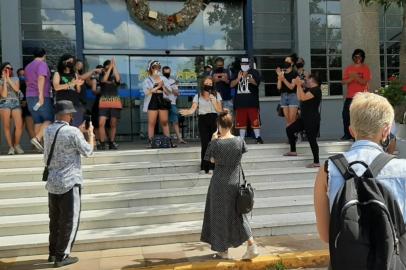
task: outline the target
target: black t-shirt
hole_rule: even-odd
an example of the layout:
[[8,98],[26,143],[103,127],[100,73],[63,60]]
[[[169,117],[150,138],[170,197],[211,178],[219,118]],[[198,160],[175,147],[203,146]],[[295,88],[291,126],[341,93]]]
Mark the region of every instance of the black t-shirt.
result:
[[[289,83],[292,83],[292,80],[296,78],[298,75],[299,74],[295,71],[293,70],[289,73],[285,73],[284,75],[286,79]],[[282,93],[296,93],[296,86],[291,90],[286,86],[284,82],[282,82],[282,87],[280,91]]]
[[322,97],[322,93],[320,87],[315,87],[313,88],[307,89],[306,88],[305,93],[310,92],[313,94],[314,98],[304,101],[301,102],[301,113],[302,117],[305,117],[310,116],[310,117],[319,115],[319,109]]
[[[72,89],[56,91],[55,95],[56,101],[67,100],[71,101],[72,102],[74,106],[80,106],[81,104],[80,105],[79,95],[76,90],[76,87],[72,87]],[[74,73],[63,73],[58,75],[60,75],[60,84],[66,84],[74,80],[75,80],[76,77]]]
[[[87,103],[87,91],[86,80],[83,85],[80,87],[81,89],[80,93],[78,93],[79,95],[79,99],[81,103],[81,104],[85,106]],[[83,73],[84,72],[80,72],[79,75],[82,75]]]
[[26,83],[25,79],[19,79],[20,89],[20,90],[23,94],[24,96],[22,101],[26,101]]
[[[232,99],[230,84],[223,81],[220,81],[215,83],[215,88],[220,94],[223,100],[227,101]],[[217,69],[212,72],[211,76],[218,74],[226,73],[228,76],[229,81],[231,79],[229,70],[222,68],[221,69]]]
[[[244,82],[243,78],[236,87],[237,89],[234,102],[234,105],[236,109],[241,108],[259,108],[259,87],[261,80],[260,75],[258,71],[253,69],[248,70],[248,74],[252,75],[253,79],[257,82],[257,85],[255,85],[250,83],[249,82],[247,86]],[[245,87],[248,86],[248,89]]]
[[104,82],[102,81],[104,76],[105,75],[101,74],[100,79],[100,88],[101,96],[117,96],[118,94],[118,88],[120,84],[120,82],[117,82],[115,79],[114,74],[110,74],[110,75],[107,82]]

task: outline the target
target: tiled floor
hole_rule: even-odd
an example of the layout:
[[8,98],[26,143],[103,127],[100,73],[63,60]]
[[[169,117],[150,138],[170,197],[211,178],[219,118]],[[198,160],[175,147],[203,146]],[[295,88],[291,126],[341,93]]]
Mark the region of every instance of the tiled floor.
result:
[[[132,269],[140,267],[179,263],[193,261],[193,262],[210,260],[214,253],[207,244],[198,242],[192,243],[184,243],[156,246],[151,246],[84,252],[73,252],[72,256],[77,256],[81,260],[77,264],[63,268],[71,270],[119,270]],[[268,255],[281,253],[307,251],[305,250],[314,250],[327,249],[328,247],[319,240],[316,235],[292,235],[290,236],[262,237],[256,239],[261,255]],[[47,256],[43,255],[40,256],[33,256],[4,259],[0,259],[0,270],[28,270],[53,269],[51,264],[46,262]],[[245,245],[235,249],[230,249],[230,253],[233,258],[238,259],[242,256],[245,251]]]

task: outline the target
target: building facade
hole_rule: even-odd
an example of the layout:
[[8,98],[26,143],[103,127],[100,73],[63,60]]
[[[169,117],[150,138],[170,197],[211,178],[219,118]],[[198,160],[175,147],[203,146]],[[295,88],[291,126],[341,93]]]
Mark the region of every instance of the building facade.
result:
[[[22,67],[30,61],[33,48],[44,47],[48,54],[49,66],[54,69],[59,56],[65,53],[71,53],[85,60],[87,67],[91,68],[115,56],[123,81],[120,92],[124,105],[123,115],[118,133],[121,140],[132,140],[145,131],[145,117],[140,107],[142,97],[141,84],[146,75],[147,61],[157,59],[164,65],[170,66],[181,87],[182,93],[179,106],[188,106],[197,88],[197,81],[206,64],[213,64],[215,58],[220,56],[226,59],[226,65],[231,65],[236,58],[247,55],[253,57],[263,79],[261,86],[261,113],[264,137],[278,139],[285,138],[284,121],[275,114],[279,98],[276,86],[276,68],[286,56],[294,52],[305,59],[305,68],[319,74],[324,82],[323,95],[321,137],[327,139],[337,138],[342,136],[341,111],[344,90],[341,84],[343,66],[347,65],[352,43],[343,43],[343,38],[353,30],[343,23],[345,5],[357,1],[351,0],[230,0],[203,1],[205,6],[195,16],[183,18],[184,28],[167,32],[150,26],[133,11],[141,0],[0,0],[1,61],[9,61],[16,67]],[[399,72],[399,39],[402,27],[402,13],[399,7],[394,6],[385,12],[375,6],[377,29],[373,30],[379,38],[376,48],[379,65],[373,65],[378,82],[384,84],[391,75]],[[151,10],[167,14],[177,14],[185,6],[185,1],[160,0],[147,1]],[[89,91],[88,97],[91,104],[92,95]],[[172,20],[183,20],[174,16]],[[194,121],[189,121],[189,126],[193,125]],[[168,25],[174,22],[168,19]]]

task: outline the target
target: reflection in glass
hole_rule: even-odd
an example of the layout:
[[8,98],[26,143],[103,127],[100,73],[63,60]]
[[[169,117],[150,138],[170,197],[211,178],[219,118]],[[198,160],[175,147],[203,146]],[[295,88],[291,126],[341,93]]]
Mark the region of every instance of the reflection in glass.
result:
[[292,5],[291,1],[281,0],[257,0],[253,1],[253,8],[255,13],[271,13],[269,12],[276,13],[290,13],[292,10]]
[[46,9],[41,9],[39,13],[37,9],[22,9],[21,12],[22,23],[46,24],[75,24],[75,14],[74,10],[66,10]]
[[311,34],[311,40],[314,41],[322,41],[326,40],[326,15],[311,15],[310,22],[310,29],[312,29]]
[[75,0],[22,0],[21,3],[21,7],[24,8],[34,8],[38,9],[42,8],[57,9],[74,9],[74,4]]
[[386,31],[386,41],[400,41],[401,34],[402,32],[402,28],[387,28]]
[[[243,10],[241,1],[210,2],[205,9],[195,20],[186,31],[172,36],[159,36],[150,32],[141,25],[133,21],[129,15],[125,1],[113,1],[115,5],[106,0],[83,0],[83,13],[84,35],[85,48],[90,49],[141,49],[156,50],[161,49],[180,50],[239,50],[244,48],[243,35]],[[184,1],[150,1],[151,8],[170,14],[179,10],[183,7]]]
[[322,14],[326,13],[326,0],[310,0],[310,13],[313,14]]
[[341,26],[341,16],[339,15],[327,15],[327,19],[328,27],[331,28],[340,28]]
[[340,14],[341,12],[341,5],[340,0],[337,0],[333,1],[327,1],[327,13],[330,14]]

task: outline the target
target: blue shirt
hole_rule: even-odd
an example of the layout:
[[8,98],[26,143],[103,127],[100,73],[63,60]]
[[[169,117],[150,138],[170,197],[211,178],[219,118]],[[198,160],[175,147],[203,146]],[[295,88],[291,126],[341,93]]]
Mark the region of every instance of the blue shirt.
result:
[[[393,159],[383,168],[377,177],[377,181],[383,184],[392,194],[397,201],[406,223],[406,160],[404,159]],[[367,140],[361,140],[355,142],[349,151],[344,154],[349,163],[355,161],[363,161],[367,164],[370,165],[375,158],[383,151],[382,147],[375,143]],[[328,166],[329,175],[328,186],[328,194],[330,206],[330,212],[331,212],[334,200],[339,190],[344,185],[344,179],[334,164],[329,159]],[[365,172],[366,168],[360,164],[356,164],[352,167],[357,175],[361,175]]]
[[49,193],[56,194],[63,194],[69,191],[77,184],[83,184],[83,179],[81,165],[81,154],[88,157],[93,153],[93,148],[91,144],[87,143],[81,131],[77,128],[69,125],[67,122],[57,121],[45,129],[44,140],[44,162],[46,164],[55,134],[57,130],[61,125],[66,124],[58,133],[52,158],[50,163],[48,180],[46,186]]

